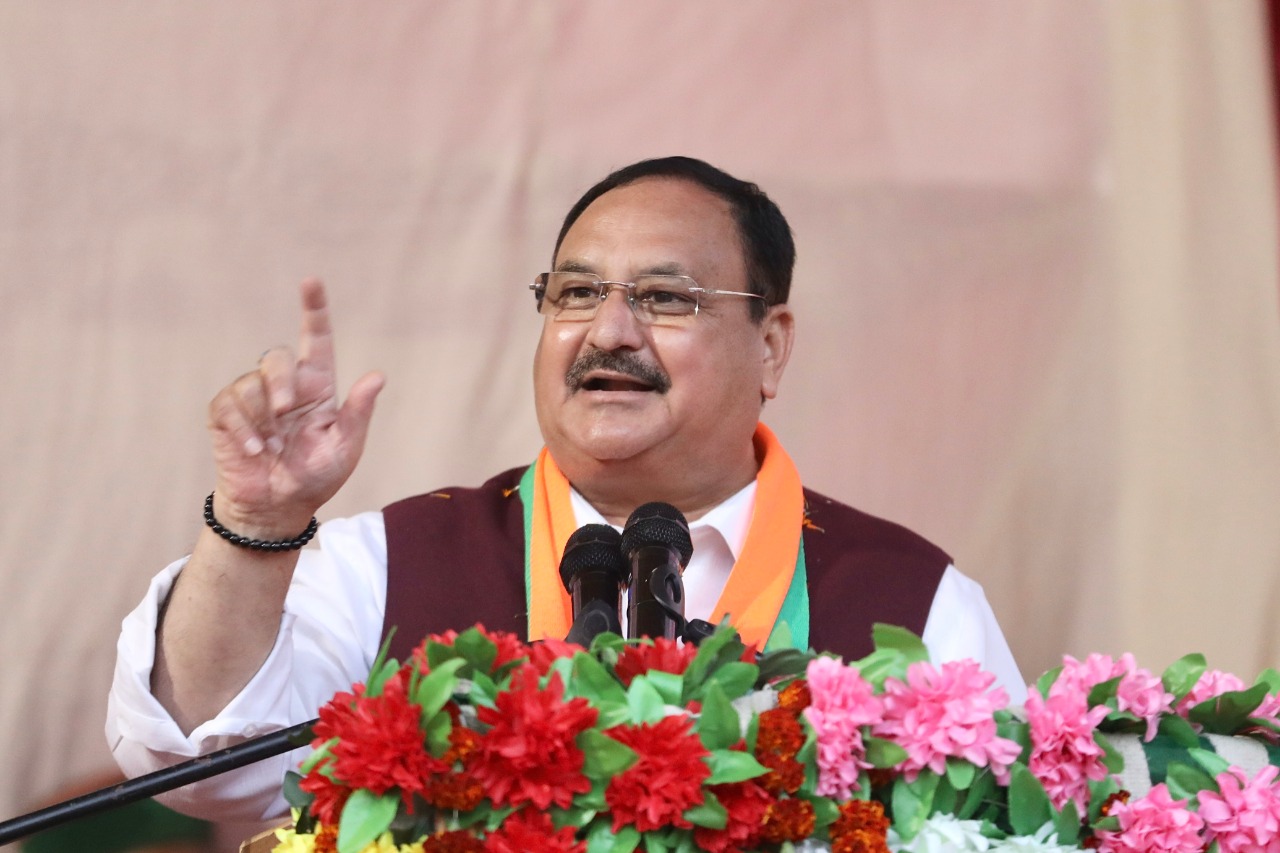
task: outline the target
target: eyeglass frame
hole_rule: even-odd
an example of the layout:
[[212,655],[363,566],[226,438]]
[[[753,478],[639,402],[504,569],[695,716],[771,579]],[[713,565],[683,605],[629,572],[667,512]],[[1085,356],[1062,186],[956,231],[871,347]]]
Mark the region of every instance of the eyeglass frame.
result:
[[[656,322],[661,315],[654,315],[644,310],[638,310],[635,298],[636,282],[605,280],[596,274],[574,270],[560,270],[539,273],[528,287],[535,295],[539,314],[561,322],[588,322],[594,318],[614,288],[624,288],[626,301],[635,317],[649,324]],[[554,315],[543,314],[541,307],[545,299],[546,277],[557,273],[565,273],[592,278],[600,288],[598,303],[588,316],[577,319],[560,320],[565,309]],[[641,278],[653,278],[680,279],[689,283],[687,288],[694,298],[694,311],[688,315],[666,315],[675,318],[684,316],[695,317],[700,313],[702,295],[733,295],[766,300],[764,295],[746,291],[721,290],[701,287],[691,276],[667,273],[653,273],[639,276]]]

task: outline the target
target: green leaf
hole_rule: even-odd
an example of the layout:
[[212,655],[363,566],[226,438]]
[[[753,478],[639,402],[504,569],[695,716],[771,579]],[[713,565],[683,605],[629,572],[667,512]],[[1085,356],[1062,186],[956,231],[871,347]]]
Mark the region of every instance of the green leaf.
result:
[[956,818],[963,820],[971,819],[996,790],[996,782],[993,774],[988,769],[977,774],[972,785],[968,788],[962,801],[956,811]]
[[[399,668],[399,664],[393,659],[389,659],[389,651],[392,640],[397,630],[396,626],[392,626],[388,631],[370,668],[370,676],[366,681],[365,695],[372,697],[380,695],[385,680]],[[392,667],[386,672],[388,663]],[[379,674],[378,678],[373,674]]]
[[338,744],[339,738],[335,736],[327,740],[324,744],[309,755],[302,761],[299,767],[299,772],[304,775],[311,772],[323,759],[331,757],[331,749]]
[[1249,715],[1256,709],[1266,696],[1268,691],[1267,685],[1263,682],[1243,691],[1230,691],[1205,701],[1193,707],[1188,714],[1190,722],[1203,724],[1205,733],[1233,735],[1248,725]]
[[704,746],[709,750],[726,749],[738,743],[741,739],[741,723],[738,713],[718,683],[711,681],[707,685],[702,702],[702,708],[697,720],[695,728]]
[[906,761],[909,756],[905,749],[892,741],[867,735],[864,739],[865,754],[867,762],[877,769],[886,769],[894,767]]
[[822,828],[829,826],[835,822],[840,816],[839,806],[831,798],[813,795],[799,794],[814,807],[815,827]]
[[930,814],[940,777],[930,771],[923,771],[913,783],[900,778],[893,783],[891,795],[891,804],[894,823],[903,839],[908,842],[917,835]]
[[766,768],[749,753],[733,750],[722,749],[711,751],[711,755],[704,760],[711,770],[711,776],[702,784],[709,785],[731,783],[758,777],[768,772]]
[[1194,797],[1201,791],[1207,789],[1217,792],[1218,787],[1214,779],[1198,767],[1193,767],[1181,762],[1171,762],[1167,767],[1165,780],[1171,795],[1174,799],[1188,799]]
[[1162,682],[1165,689],[1174,695],[1173,703],[1175,707],[1195,685],[1207,668],[1206,660],[1202,654],[1189,654],[1176,661],[1167,668],[1162,676]]
[[729,698],[735,699],[745,695],[753,689],[758,677],[759,669],[755,665],[740,661],[732,661],[720,667],[710,675],[707,684],[714,683],[719,684]]
[[863,678],[873,685],[877,692],[883,689],[885,679],[891,677],[901,680],[905,679],[906,671],[909,661],[901,652],[891,649],[879,649],[854,664]]
[[668,705],[680,705],[683,686],[683,680],[682,676],[658,670],[651,670],[642,675],[662,698],[663,702]]
[[920,637],[902,627],[876,622],[873,626],[873,640],[876,650],[891,649],[904,655],[908,661],[912,663],[925,661],[929,660],[928,651]]
[[1116,693],[1123,676],[1116,677],[1100,683],[1096,685],[1091,689],[1087,698],[1087,705],[1091,708],[1104,705],[1115,708]]
[[685,693],[680,704],[686,704],[691,700],[699,697],[704,682],[720,667],[740,659],[745,649],[736,631],[727,625],[722,625],[712,636],[705,639],[699,644],[697,653],[685,673]]
[[365,696],[373,698],[380,696],[386,682],[399,671],[399,663],[394,659],[387,659],[377,669],[371,669],[370,674],[366,680]]
[[286,771],[283,787],[283,794],[286,801],[292,808],[304,809],[314,802],[314,795],[301,790],[299,784],[303,777],[299,773],[292,771]]
[[437,712],[429,719],[424,727],[424,738],[428,752],[434,757],[441,758],[450,747],[449,739],[452,728],[452,720],[449,714],[443,710]]
[[809,662],[816,657],[813,653],[793,648],[789,648],[768,652],[757,661],[758,673],[756,682],[754,686],[758,689],[781,678],[789,678],[805,674]]
[[627,702],[632,721],[639,723],[655,723],[661,720],[665,713],[664,701],[658,691],[650,684],[645,676],[637,676],[632,682],[627,692]]
[[683,817],[696,826],[712,829],[724,829],[727,825],[728,816],[726,810],[711,792],[706,792],[702,803],[684,811]]
[[1280,672],[1273,668],[1269,668],[1262,671],[1255,680],[1255,684],[1266,684],[1268,692],[1273,693],[1280,692]]
[[1081,828],[1081,821],[1074,801],[1068,800],[1061,811],[1055,818],[1055,831],[1060,845],[1068,846],[1077,844]]
[[421,707],[421,720],[426,722],[445,706],[451,698],[458,680],[455,674],[465,663],[460,659],[454,659],[440,665],[421,680],[411,700]]
[[959,794],[945,773],[941,775],[930,812],[931,815],[942,814],[954,814]]
[[1044,698],[1048,698],[1049,691],[1063,670],[1063,666],[1058,666],[1043,674],[1036,682],[1036,691]]
[[1166,714],[1161,717],[1158,726],[1158,734],[1167,737],[1184,749],[1196,748],[1200,745],[1199,735],[1187,720],[1180,716]]
[[948,757],[946,761],[946,776],[953,787],[958,791],[963,791],[969,788],[976,776],[977,767],[971,763],[954,757]]
[[1054,811],[1049,798],[1042,785],[1025,765],[1015,764],[1010,768],[1011,774],[1009,789],[1009,823],[1018,835],[1031,835],[1054,817]]
[[627,826],[620,830],[614,838],[613,844],[611,848],[611,853],[631,853],[636,849],[640,842],[641,838],[641,834],[634,826]]
[[453,644],[456,651],[478,672],[489,673],[492,669],[497,657],[497,645],[483,635],[480,630],[473,626],[459,634]]
[[625,687],[602,664],[590,655],[579,653],[573,657],[573,667],[567,696],[587,698],[594,706],[604,702],[625,703],[627,699]]
[[1230,766],[1229,762],[1215,752],[1200,748],[1188,749],[1189,756],[1207,772],[1210,776],[1215,777],[1229,770]]
[[579,734],[575,742],[584,754],[583,774],[593,780],[606,780],[632,766],[637,759],[637,754],[631,748],[595,729],[588,729]]
[[345,803],[340,820],[337,845],[339,853],[358,853],[389,829],[402,797],[395,789],[378,796],[366,789],[356,789]]
[[612,850],[614,839],[610,819],[606,817],[597,817],[589,826],[586,837],[587,843],[587,853],[608,853]]

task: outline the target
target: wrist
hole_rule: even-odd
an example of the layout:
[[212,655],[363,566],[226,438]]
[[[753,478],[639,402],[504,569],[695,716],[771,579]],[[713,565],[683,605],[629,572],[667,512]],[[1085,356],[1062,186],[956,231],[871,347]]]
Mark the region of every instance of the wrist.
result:
[[222,499],[216,491],[209,494],[204,503],[204,521],[214,534],[236,546],[261,551],[286,551],[300,549],[314,537],[318,524],[315,516],[296,513],[269,514],[261,512],[245,511]]

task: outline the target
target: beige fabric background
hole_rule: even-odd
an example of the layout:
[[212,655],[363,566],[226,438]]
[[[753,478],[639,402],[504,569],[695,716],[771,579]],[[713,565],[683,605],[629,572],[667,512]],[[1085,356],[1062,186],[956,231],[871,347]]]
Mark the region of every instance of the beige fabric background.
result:
[[799,343],[780,398],[765,412],[813,487],[917,529],[953,552],[961,568],[984,583],[1028,678],[1070,653],[1133,651],[1153,669],[1192,649],[1248,677],[1280,660],[1280,524],[1280,314],[1277,310],[1275,163],[1262,8],[1255,2],[755,2],[670,2],[176,3],[4,0],[0,5],[0,581],[0,814],[10,815],[109,760],[100,732],[117,626],[155,571],[189,547],[212,476],[203,428],[205,401],[268,346],[293,339],[297,280],[318,273],[330,283],[345,381],[375,366],[390,375],[363,465],[325,514],[344,514],[532,460],[537,446],[528,365],[539,323],[523,285],[546,266],[560,217],[580,192],[613,167],[648,156],[687,152],[762,183],[789,215],[797,236]]

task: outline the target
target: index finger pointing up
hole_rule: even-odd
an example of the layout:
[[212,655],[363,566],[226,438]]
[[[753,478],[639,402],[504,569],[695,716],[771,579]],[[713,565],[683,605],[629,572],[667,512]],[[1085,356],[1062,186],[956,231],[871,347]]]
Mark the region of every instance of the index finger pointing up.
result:
[[299,359],[315,368],[332,372],[334,368],[334,352],[333,339],[324,287],[318,279],[310,278],[301,283],[302,313],[299,346]]

